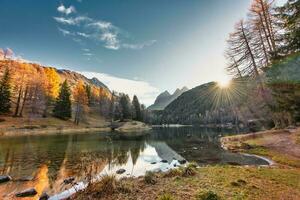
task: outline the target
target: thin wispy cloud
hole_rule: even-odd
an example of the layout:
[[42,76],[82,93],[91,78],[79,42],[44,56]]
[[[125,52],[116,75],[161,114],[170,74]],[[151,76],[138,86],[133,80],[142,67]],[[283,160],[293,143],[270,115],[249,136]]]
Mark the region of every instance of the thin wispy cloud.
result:
[[89,53],[83,53],[84,56],[93,56],[95,54]]
[[150,41],[138,44],[123,44],[121,45],[125,48],[132,49],[143,49],[145,47],[150,46],[157,42],[156,40],[152,40]]
[[68,15],[72,13],[75,13],[76,11],[75,7],[73,6],[67,7],[69,8],[65,7],[62,3],[57,9],[57,11],[66,15]]
[[77,32],[77,35],[81,36],[85,38],[91,37],[90,36],[90,35],[85,33],[79,32]]
[[113,76],[108,74],[92,72],[78,72],[89,78],[91,78],[95,77],[102,81],[105,84],[112,90],[128,94],[132,99],[133,95],[137,95],[141,102],[147,105],[149,105],[153,102],[160,91],[149,83],[145,81],[127,79]]
[[67,30],[62,28],[58,28],[58,29],[64,36],[69,35],[73,35],[75,34]]
[[[130,41],[128,41],[128,35],[118,27],[107,21],[96,19],[81,15],[78,15],[74,17],[64,16],[57,17],[57,16],[53,17],[56,22],[60,24],[69,28],[68,30],[60,28],[59,30],[64,36],[81,37],[81,38],[94,40],[101,43],[105,48],[113,50],[117,50],[122,48],[127,49],[139,50],[152,45],[156,42],[156,40],[152,40],[139,43]],[[66,10],[71,7],[67,8],[61,5],[56,9],[60,12],[68,15]],[[72,11],[68,11],[69,14],[76,11],[75,7],[72,7]],[[77,29],[74,32],[70,31],[71,28]],[[79,40],[82,42],[78,37],[75,41],[73,37],[74,42]]]
[[93,20],[85,16],[79,16],[77,17],[53,17],[57,22],[65,25],[79,25],[84,22],[88,22]]

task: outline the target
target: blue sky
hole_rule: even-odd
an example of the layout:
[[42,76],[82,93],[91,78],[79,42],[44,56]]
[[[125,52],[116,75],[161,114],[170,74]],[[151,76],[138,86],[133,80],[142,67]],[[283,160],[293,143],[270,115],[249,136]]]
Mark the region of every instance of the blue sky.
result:
[[178,87],[186,86],[190,88],[209,81],[226,79],[224,68],[226,64],[223,54],[227,36],[232,30],[235,22],[244,17],[250,4],[251,0],[114,0],[0,0],[0,48],[12,48],[16,55],[25,59],[60,68],[65,68],[81,72],[90,77],[95,76],[105,83],[111,88],[119,91],[123,91],[132,95],[136,93],[145,104],[150,105],[158,93],[166,90],[173,91]]

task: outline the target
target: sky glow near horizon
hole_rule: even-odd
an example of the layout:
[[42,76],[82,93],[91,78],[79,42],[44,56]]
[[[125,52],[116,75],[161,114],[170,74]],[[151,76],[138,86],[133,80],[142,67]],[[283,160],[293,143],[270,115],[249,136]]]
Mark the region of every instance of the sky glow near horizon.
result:
[[[246,17],[251,0],[191,0],[187,1],[173,0],[171,4],[168,0],[139,1],[135,0],[122,1],[118,0],[56,0],[50,1],[28,0],[0,0],[0,27],[5,27],[0,30],[0,48],[9,48],[13,49],[17,57],[60,68],[68,69],[82,73],[90,78],[94,76],[104,83],[111,89],[120,92],[128,93],[131,97],[135,94],[139,97],[140,101],[148,106],[154,102],[156,96],[167,89],[171,93],[176,89],[185,86],[191,88],[210,81],[224,81],[228,79],[225,71],[226,61],[224,57],[224,52],[228,35],[233,29],[235,22]],[[277,4],[281,4],[287,0],[277,0]]]

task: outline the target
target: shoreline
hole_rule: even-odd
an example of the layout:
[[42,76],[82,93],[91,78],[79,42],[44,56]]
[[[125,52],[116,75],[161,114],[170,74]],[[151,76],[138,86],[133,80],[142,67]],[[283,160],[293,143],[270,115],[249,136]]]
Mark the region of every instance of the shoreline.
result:
[[265,160],[270,163],[270,166],[277,165],[300,168],[300,154],[299,156],[300,149],[300,145],[297,141],[297,138],[300,137],[300,127],[296,127],[292,129],[270,130],[253,133],[222,137],[220,140],[221,146],[224,150],[227,150],[236,153],[242,153],[240,154],[255,156]]
[[33,122],[28,120],[28,118],[11,118],[7,117],[6,120],[0,123],[0,138],[10,137],[27,136],[59,135],[75,134],[94,133],[110,133],[115,132],[121,135],[130,137],[131,135],[135,136],[137,132],[138,133],[142,133],[138,135],[143,135],[144,132],[149,131],[153,128],[152,127],[142,122],[135,121],[123,122],[115,122],[117,126],[113,131],[112,125],[107,121],[94,121],[90,124],[84,123],[79,124],[81,125],[75,125],[71,120],[64,121],[54,118],[50,118],[39,119]]
[[53,135],[58,135],[77,134],[85,133],[104,132],[111,132],[111,128],[109,127],[65,127],[57,128],[53,127],[55,128],[45,128],[25,129],[27,128],[21,129],[1,130],[0,134],[0,138],[12,137],[25,136],[34,136]]

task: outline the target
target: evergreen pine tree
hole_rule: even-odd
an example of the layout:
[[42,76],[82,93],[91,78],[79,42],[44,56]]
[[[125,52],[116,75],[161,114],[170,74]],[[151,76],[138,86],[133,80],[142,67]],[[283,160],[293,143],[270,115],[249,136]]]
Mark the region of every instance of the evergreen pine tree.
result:
[[138,121],[142,121],[142,116],[141,107],[138,99],[136,95],[134,95],[132,103],[134,111],[133,115],[134,113],[134,115],[133,119]]
[[92,89],[90,85],[85,85],[86,94],[88,98],[88,106],[91,106],[92,102]]
[[55,105],[53,112],[55,117],[66,120],[70,118],[71,118],[71,102],[70,98],[71,94],[70,89],[66,80],[65,80],[62,85],[59,92],[59,96],[57,97]]
[[10,73],[8,68],[7,67],[4,73],[4,74],[0,83],[0,114],[4,114],[9,113],[11,106],[11,93],[10,88],[11,90],[10,81]]
[[122,118],[123,120],[126,119],[131,119],[131,114],[130,99],[128,96],[128,95],[123,94],[120,98],[119,102],[122,114]]
[[283,6],[276,9],[279,13],[278,15],[281,22],[282,23],[279,23],[280,28],[285,29],[284,33],[283,38],[281,38],[282,41],[283,39],[285,44],[280,48],[282,54],[288,54],[300,51],[300,0],[288,0]]

